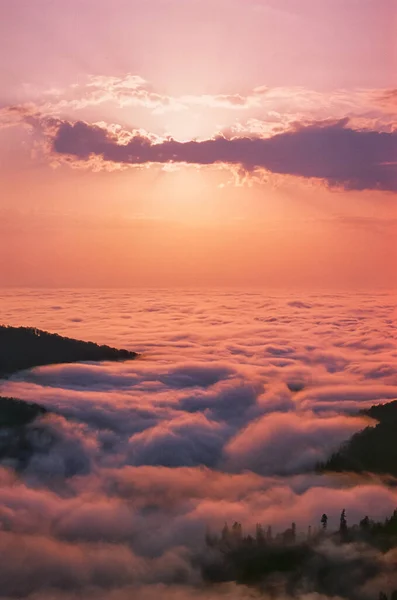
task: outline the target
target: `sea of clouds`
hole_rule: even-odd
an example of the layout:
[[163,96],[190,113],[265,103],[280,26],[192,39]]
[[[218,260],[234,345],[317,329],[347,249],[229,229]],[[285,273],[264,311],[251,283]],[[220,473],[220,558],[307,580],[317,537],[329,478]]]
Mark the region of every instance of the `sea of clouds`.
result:
[[[256,598],[259,593],[233,583],[211,587],[202,582],[200,563],[205,555],[205,529],[220,530],[224,522],[240,521],[248,534],[254,532],[257,521],[280,532],[295,521],[299,532],[318,526],[322,513],[328,513],[330,528],[337,527],[340,511],[345,507],[350,524],[367,514],[377,520],[390,515],[397,506],[397,487],[377,477],[317,474],[313,469],[355,433],[372,423],[357,412],[373,404],[397,399],[397,316],[393,294],[270,294],[265,292],[127,291],[9,291],[0,294],[1,322],[12,325],[26,325],[141,352],[139,360],[124,363],[78,364],[37,368],[0,383],[0,394],[36,401],[53,412],[40,421],[40,436],[32,426],[34,453],[23,475],[17,475],[12,462],[0,466],[0,597],[35,600],[104,599],[114,600],[191,599],[199,600]],[[377,580],[362,582],[358,597],[371,599],[387,569],[385,564]],[[386,588],[397,587],[397,578],[387,575]],[[366,551],[352,547],[341,551],[364,556]],[[303,592],[301,598],[319,600],[323,597]],[[44,451],[46,435],[52,440],[51,452]],[[393,563],[394,556],[370,558]]]

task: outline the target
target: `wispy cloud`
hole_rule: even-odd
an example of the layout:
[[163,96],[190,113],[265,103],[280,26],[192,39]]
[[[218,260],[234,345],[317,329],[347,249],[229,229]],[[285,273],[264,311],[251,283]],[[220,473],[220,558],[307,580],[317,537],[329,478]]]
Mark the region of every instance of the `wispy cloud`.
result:
[[30,109],[47,116],[70,116],[75,112],[85,111],[103,105],[115,106],[119,109],[141,108],[157,115],[174,111],[227,111],[239,117],[240,127],[245,127],[246,121],[241,121],[242,115],[259,123],[285,128],[295,121],[306,119],[318,119],[347,117],[365,122],[377,130],[390,130],[394,128],[397,113],[396,90],[354,89],[350,90],[338,89],[328,92],[322,92],[301,87],[269,87],[265,85],[259,85],[250,90],[238,90],[228,93],[216,93],[169,95],[155,89],[153,85],[139,75],[127,74],[123,77],[107,76],[90,76],[85,80],[65,88],[53,88],[40,90],[25,86],[26,104],[0,109],[0,123],[10,117],[10,109]]
[[135,106],[139,106],[149,110],[158,112],[186,110],[195,106],[211,108],[234,109],[246,109],[260,106],[261,96],[267,91],[264,87],[256,89],[247,94],[238,93],[226,94],[205,94],[172,96],[156,91],[150,83],[138,75],[128,74],[123,77],[107,76],[91,76],[84,82],[80,84],[75,84],[64,89],[51,89],[43,92],[43,96],[47,99],[48,107],[52,106],[54,110],[70,109],[79,110],[92,106],[108,103],[112,103],[121,108]]

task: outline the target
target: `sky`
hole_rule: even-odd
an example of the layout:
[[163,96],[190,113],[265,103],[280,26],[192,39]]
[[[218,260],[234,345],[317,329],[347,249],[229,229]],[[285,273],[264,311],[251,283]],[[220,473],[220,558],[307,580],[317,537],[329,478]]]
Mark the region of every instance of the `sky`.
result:
[[396,287],[397,95],[396,85],[397,49],[397,5],[392,0],[211,0],[0,0],[0,180],[0,287],[172,287],[223,286],[241,287],[392,288]]

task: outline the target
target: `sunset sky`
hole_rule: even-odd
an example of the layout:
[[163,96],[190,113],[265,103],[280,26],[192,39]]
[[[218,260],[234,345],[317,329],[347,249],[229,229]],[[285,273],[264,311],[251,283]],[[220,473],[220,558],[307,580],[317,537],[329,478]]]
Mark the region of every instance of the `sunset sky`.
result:
[[67,0],[0,0],[0,67],[2,82],[0,96],[0,286],[101,287],[249,286],[278,287],[395,287],[397,283],[397,81],[397,5],[395,0]]

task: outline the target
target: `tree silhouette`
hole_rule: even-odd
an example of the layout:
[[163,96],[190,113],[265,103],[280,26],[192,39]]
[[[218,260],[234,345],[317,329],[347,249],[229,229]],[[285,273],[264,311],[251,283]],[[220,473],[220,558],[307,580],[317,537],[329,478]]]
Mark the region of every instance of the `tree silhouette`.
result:
[[342,538],[346,538],[346,537],[348,530],[347,526],[346,513],[345,509],[343,509],[341,513],[340,520],[340,526],[339,530]]
[[[322,593],[335,592],[332,582],[339,578],[340,563],[331,557],[323,556],[321,549],[325,539],[337,548],[340,542],[350,542],[363,543],[383,554],[393,548],[397,548],[397,510],[383,522],[374,522],[366,515],[360,522],[360,526],[348,527],[345,508],[340,513],[339,531],[340,539],[338,541],[338,532],[329,530],[328,516],[324,513],[321,518],[321,525],[328,530],[320,535],[317,530],[312,536],[309,528],[309,536],[297,535],[298,528],[294,522],[284,532],[278,532],[273,538],[270,525],[266,530],[259,522],[256,526],[255,538],[250,534],[243,536],[241,523],[235,521],[230,530],[225,523],[221,537],[214,536],[214,544],[209,536],[206,546],[211,546],[211,558],[202,565],[202,572],[205,580],[215,582],[236,581],[243,584],[266,586],[268,582],[271,590],[276,574],[287,573],[291,591],[300,590],[302,584],[308,580],[315,586],[320,586]],[[364,556],[358,560],[347,553],[344,558],[344,569],[348,575],[348,582],[344,576],[343,588],[348,586],[351,592],[355,585],[372,581],[377,569],[373,564],[373,556]],[[397,600],[397,590],[380,591],[378,587],[371,600]],[[313,573],[313,561],[318,555],[319,549],[321,558],[320,571],[314,571],[315,580],[311,580]],[[346,588],[346,595],[342,594],[344,598],[358,598],[356,594],[350,595]],[[215,551],[217,557],[215,563],[211,559]]]
[[234,522],[233,526],[232,527],[231,534],[234,541],[235,542],[241,542],[243,536],[242,533],[242,525],[238,522]]
[[221,538],[223,542],[227,542],[229,541],[230,533],[229,528],[227,523],[225,522],[224,526],[221,533]]
[[359,524],[361,529],[365,531],[369,531],[368,530],[370,526],[370,521],[368,516],[365,516],[360,522]]
[[259,545],[265,541],[265,537],[262,525],[259,522],[256,526],[256,540]]
[[292,524],[291,531],[292,537],[292,541],[295,542],[296,540],[296,525],[294,521]]

